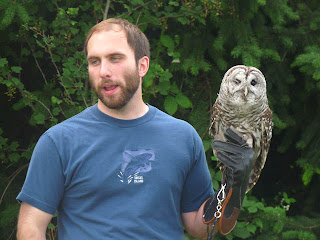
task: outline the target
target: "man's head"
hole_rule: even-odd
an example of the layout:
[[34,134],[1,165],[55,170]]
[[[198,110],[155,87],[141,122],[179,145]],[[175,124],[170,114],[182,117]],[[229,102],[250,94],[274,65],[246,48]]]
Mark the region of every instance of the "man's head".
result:
[[117,31],[124,31],[126,35],[128,44],[133,50],[135,55],[136,63],[143,57],[145,56],[150,59],[150,47],[148,39],[140,29],[126,20],[115,18],[110,18],[99,23],[92,27],[88,33],[85,42],[84,50],[87,57],[88,53],[88,42],[94,33],[98,33],[104,31],[108,31],[112,30]]
[[148,70],[149,66],[149,59],[146,55],[149,55],[149,44],[147,38],[138,28],[124,20],[118,19],[110,19],[96,25],[90,30],[86,39],[85,50],[87,55],[89,79],[93,90],[99,98],[98,107],[105,110],[106,113],[111,109],[118,110],[123,109],[128,106],[132,109],[132,106],[138,106],[143,103],[141,82]]

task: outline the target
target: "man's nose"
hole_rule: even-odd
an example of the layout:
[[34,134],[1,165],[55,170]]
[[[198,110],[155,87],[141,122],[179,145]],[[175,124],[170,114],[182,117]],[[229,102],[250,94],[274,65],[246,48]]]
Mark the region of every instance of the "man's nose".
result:
[[112,75],[112,69],[111,64],[105,61],[102,61],[100,71],[100,75],[102,78],[111,77]]

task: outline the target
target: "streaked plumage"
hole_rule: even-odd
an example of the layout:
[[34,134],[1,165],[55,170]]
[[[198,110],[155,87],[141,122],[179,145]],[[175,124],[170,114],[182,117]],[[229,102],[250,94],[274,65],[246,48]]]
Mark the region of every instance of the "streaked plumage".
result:
[[[213,139],[225,141],[224,134],[225,130],[230,127],[233,130],[244,137],[250,147],[252,147],[255,153],[255,157],[247,190],[247,192],[256,184],[266,161],[272,135],[273,122],[272,121],[272,112],[269,107],[266,92],[266,81],[264,76],[259,69],[242,65],[238,65],[229,69],[225,74],[221,84],[219,93],[213,108],[213,110],[210,127],[210,133]],[[224,166],[220,163],[221,172],[224,172]],[[213,155],[217,156],[215,150]]]

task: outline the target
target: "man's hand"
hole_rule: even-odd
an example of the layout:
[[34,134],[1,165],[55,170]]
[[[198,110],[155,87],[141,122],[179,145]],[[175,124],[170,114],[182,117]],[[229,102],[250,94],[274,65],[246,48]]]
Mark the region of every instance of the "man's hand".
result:
[[[222,205],[220,221],[219,222],[219,231],[223,234],[227,234],[232,231],[236,223],[237,218],[239,214],[247,187],[251,170],[253,165],[254,153],[252,149],[247,144],[245,140],[230,129],[227,129],[225,133],[226,142],[214,140],[212,146],[217,152],[217,159],[225,165],[226,169],[223,174],[226,181],[226,190],[225,188],[226,197]],[[222,199],[216,194],[213,198],[208,200],[204,209],[204,222],[207,223],[213,221],[215,217],[214,214],[217,210],[218,201],[217,198]]]

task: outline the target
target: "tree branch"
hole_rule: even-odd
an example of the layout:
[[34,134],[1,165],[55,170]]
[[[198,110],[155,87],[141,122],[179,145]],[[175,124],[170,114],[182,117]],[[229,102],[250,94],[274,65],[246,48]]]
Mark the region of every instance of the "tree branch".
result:
[[26,164],[22,166],[18,169],[16,170],[12,176],[12,177],[6,187],[0,199],[0,206],[2,202],[5,194],[7,190],[12,182],[21,171],[25,168],[29,166],[29,163]]
[[103,20],[106,20],[108,15],[109,8],[110,6],[111,0],[107,0],[106,5],[105,12],[104,10]]
[[133,12],[142,7],[144,7],[149,4],[155,1],[156,0],[152,0],[148,2],[143,5],[141,5],[131,10],[130,12],[122,14],[116,17],[119,18],[120,18],[124,15],[129,15]]
[[35,100],[42,105],[49,113],[51,117],[51,118],[55,118],[54,117],[50,110],[44,103],[37,99]]
[[[146,22],[136,25],[138,26],[148,24],[158,20],[173,18],[176,18],[186,16],[186,14],[179,14],[181,15],[171,16],[164,16],[157,19],[156,19]],[[202,9],[202,10],[196,13],[197,14],[199,14],[205,11],[205,9]]]
[[25,39],[27,42],[32,53],[32,55],[35,61],[38,68],[41,73],[46,84],[48,84],[47,80],[44,73],[41,68],[35,56],[34,50],[32,48],[27,38],[25,36]]

